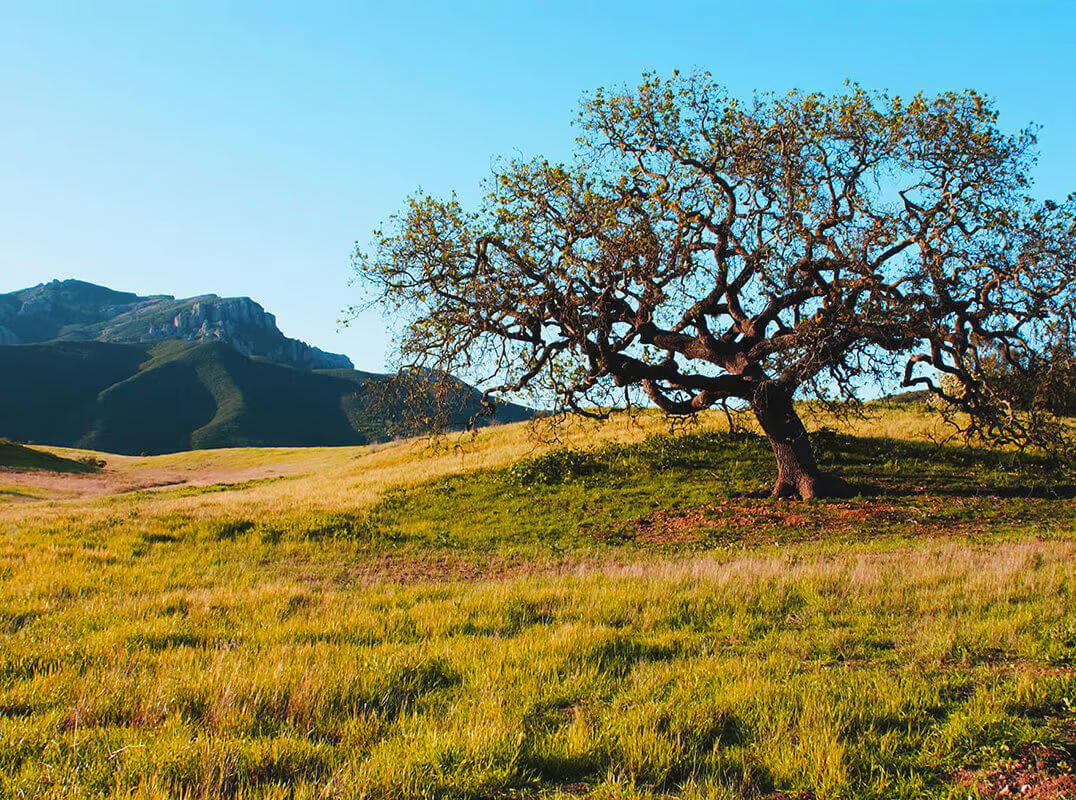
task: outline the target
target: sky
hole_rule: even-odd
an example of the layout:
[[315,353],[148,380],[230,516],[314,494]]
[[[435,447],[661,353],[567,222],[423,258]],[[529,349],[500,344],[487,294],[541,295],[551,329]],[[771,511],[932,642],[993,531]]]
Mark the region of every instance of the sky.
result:
[[250,296],[272,311],[284,333],[351,357],[359,369],[382,370],[391,360],[392,313],[365,313],[342,329],[344,309],[361,299],[351,279],[350,254],[418,188],[475,203],[497,157],[569,158],[575,137],[572,124],[582,95],[596,88],[635,85],[643,73],[705,70],[744,98],[756,90],[839,90],[846,79],[901,95],[971,87],[996,98],[1003,128],[1040,124],[1036,194],[1061,199],[1076,188],[1076,3],[993,2],[558,2],[249,2],[170,0],[60,2],[0,0],[0,293],[58,278],[76,278],[142,294]]

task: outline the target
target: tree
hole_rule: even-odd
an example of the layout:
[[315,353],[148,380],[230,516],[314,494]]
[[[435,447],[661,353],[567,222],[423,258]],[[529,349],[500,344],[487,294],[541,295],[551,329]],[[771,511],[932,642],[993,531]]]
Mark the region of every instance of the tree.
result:
[[[1049,431],[1048,421],[1057,417],[1076,415],[1076,351],[1070,330],[1063,329],[1051,331],[1043,346],[1031,353],[1017,366],[1010,364],[999,354],[988,355],[982,359],[982,369],[990,389],[1022,415],[1025,421],[1039,416],[1045,421],[1039,427]],[[946,379],[944,383],[949,395],[960,395],[965,390],[958,379]],[[949,410],[944,403],[941,408]]]
[[690,415],[734,397],[749,404],[774,449],[778,471],[773,495],[809,498],[850,492],[844,480],[819,470],[793,401],[796,396],[850,397],[870,379],[898,373],[907,387],[926,387],[960,410],[967,434],[1034,445],[1050,437],[1038,419],[1019,413],[991,377],[999,361],[1015,372],[1026,370],[1073,310],[1076,201],[1038,203],[1028,194],[1035,157],[1033,129],[1009,135],[998,128],[994,103],[971,90],[905,100],[853,86],[831,97],[797,92],[740,102],[706,76],[660,78],[650,75],[637,89],[590,94],[581,107],[579,151],[571,164],[515,160],[496,168],[479,209],[417,193],[354,261],[357,272],[376,292],[376,300],[409,313],[399,345],[407,360],[446,371],[487,371],[487,396],[530,388],[562,409],[600,416],[619,403],[645,398],[671,415]]

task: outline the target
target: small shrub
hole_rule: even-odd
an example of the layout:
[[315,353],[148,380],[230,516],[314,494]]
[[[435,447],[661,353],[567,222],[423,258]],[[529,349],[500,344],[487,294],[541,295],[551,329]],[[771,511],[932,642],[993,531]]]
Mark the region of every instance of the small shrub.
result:
[[712,466],[745,448],[756,447],[762,438],[751,434],[732,435],[715,430],[675,434],[652,434],[641,443],[631,445],[612,443],[597,447],[582,449],[560,447],[515,463],[505,470],[509,482],[518,486],[548,485],[566,483],[576,479],[599,475],[639,471],[660,472],[671,469],[694,469]]
[[233,540],[239,536],[248,532],[255,528],[256,523],[246,519],[210,519],[201,523],[199,527],[200,533],[206,538],[217,541]]
[[[843,436],[835,430],[829,427],[824,426],[810,434],[810,443],[816,458],[820,461],[828,461],[834,459],[841,453]],[[848,441],[843,442],[846,446]]]
[[724,432],[703,430],[674,435],[656,434],[647,437],[635,450],[636,456],[642,465],[653,471],[658,471],[675,468],[690,469],[712,466],[717,459],[722,459],[742,444],[757,444],[762,438],[752,434],[731,435]]
[[379,526],[369,515],[334,513],[316,513],[308,516],[275,522],[263,522],[258,525],[258,533],[263,543],[273,544],[283,541],[312,541],[368,539],[373,537],[379,532]]
[[591,449],[582,450],[563,447],[558,447],[536,456],[516,462],[506,470],[509,482],[522,486],[559,484],[578,478],[594,475],[604,471],[607,466],[608,456],[603,450]]

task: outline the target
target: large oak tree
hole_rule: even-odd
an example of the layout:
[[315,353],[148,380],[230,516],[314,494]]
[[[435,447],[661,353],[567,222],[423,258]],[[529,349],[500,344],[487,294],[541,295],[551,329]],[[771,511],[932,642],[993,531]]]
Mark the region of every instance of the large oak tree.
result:
[[959,411],[969,434],[1041,445],[1052,431],[1037,410],[1015,406],[993,374],[1029,372],[1072,317],[1076,268],[1076,200],[1037,203],[1029,194],[1035,142],[1033,130],[1004,133],[992,102],[971,90],[905,100],[853,86],[838,94],[759,95],[742,103],[705,76],[667,78],[648,77],[634,90],[592,93],[581,106],[579,151],[571,164],[511,160],[495,170],[484,202],[476,209],[418,193],[354,262],[381,302],[406,315],[400,345],[408,362],[449,372],[486,372],[489,395],[529,388],[564,409],[598,415],[637,393],[671,415],[689,415],[731,398],[749,404],[772,445],[779,469],[773,494],[806,498],[846,493],[848,484],[819,470],[793,400],[812,393],[840,399],[878,376],[898,374],[907,387],[925,387]]

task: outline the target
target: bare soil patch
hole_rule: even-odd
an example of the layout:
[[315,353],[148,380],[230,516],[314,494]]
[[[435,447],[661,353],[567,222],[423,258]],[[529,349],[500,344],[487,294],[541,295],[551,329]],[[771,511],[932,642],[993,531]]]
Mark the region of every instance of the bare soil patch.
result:
[[774,531],[795,530],[809,538],[852,533],[881,533],[887,530],[899,530],[919,536],[965,536],[979,533],[991,526],[1023,523],[1043,516],[1049,507],[1048,501],[1026,501],[1025,507],[1008,509],[989,498],[959,498],[925,495],[913,500],[870,499],[825,502],[820,504],[740,498],[732,498],[717,503],[677,509],[655,511],[627,522],[621,530],[599,532],[598,536],[626,539],[655,544],[692,544],[728,532],[745,541],[769,538]]
[[887,523],[906,519],[907,512],[883,501],[832,503],[816,506],[733,499],[719,503],[669,511],[659,510],[630,521],[627,535],[640,541],[657,544],[683,544],[705,540],[711,531],[720,528],[731,528],[750,535],[781,529],[795,528],[821,532],[838,532],[860,528],[866,525]]
[[706,536],[706,528],[713,526],[714,520],[712,515],[716,510],[715,506],[707,505],[689,509],[670,511],[659,510],[633,521],[634,538],[641,541],[657,544],[684,544],[703,540]]
[[1073,758],[1071,748],[1035,745],[1020,752],[1002,766],[977,773],[963,773],[960,778],[963,784],[975,787],[988,798],[1033,798],[1037,800],[1070,800],[1076,797],[1076,777],[1073,773]]
[[60,473],[36,470],[28,471],[0,469],[0,479],[6,486],[47,492],[58,498],[91,498],[140,491],[156,491],[188,487],[200,487],[223,483],[235,483],[281,475],[279,468],[261,466],[246,468],[185,471],[174,468],[144,468],[136,470],[113,470],[106,467],[103,471],[88,473]]

